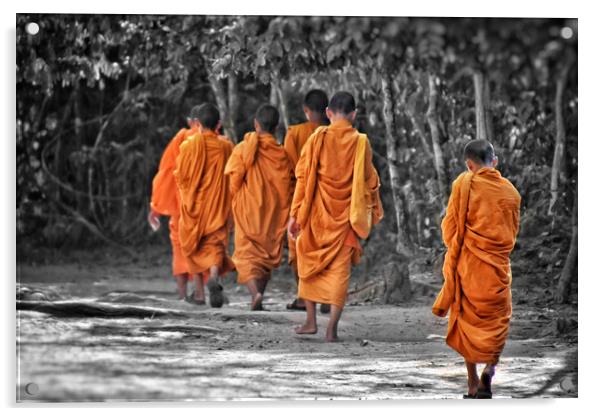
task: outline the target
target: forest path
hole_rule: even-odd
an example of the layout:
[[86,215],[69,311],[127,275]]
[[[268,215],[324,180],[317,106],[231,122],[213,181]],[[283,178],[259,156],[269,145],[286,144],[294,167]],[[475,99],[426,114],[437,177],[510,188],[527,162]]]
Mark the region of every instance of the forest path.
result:
[[[18,338],[19,370],[17,397],[19,401],[183,400],[264,399],[347,399],[460,398],[466,389],[464,363],[460,356],[444,344],[447,321],[433,317],[427,304],[400,306],[368,304],[346,307],[340,326],[341,343],[328,344],[323,341],[327,315],[319,316],[319,333],[314,336],[299,336],[293,333],[293,327],[303,322],[304,312],[286,310],[284,305],[293,298],[290,282],[280,276],[268,288],[265,306],[270,311],[250,312],[246,291],[229,280],[224,287],[231,302],[220,309],[192,305],[175,299],[173,280],[159,277],[163,270],[148,271],[124,268],[117,272],[107,269],[79,269],[73,265],[20,266],[20,284],[60,295],[64,299],[112,305],[118,309],[130,306],[167,309],[184,315],[147,318],[131,317],[64,317],[28,310],[18,310]],[[544,333],[551,323],[547,313],[520,304],[515,309],[510,335],[494,381],[494,398],[546,397],[576,397],[577,344]]]

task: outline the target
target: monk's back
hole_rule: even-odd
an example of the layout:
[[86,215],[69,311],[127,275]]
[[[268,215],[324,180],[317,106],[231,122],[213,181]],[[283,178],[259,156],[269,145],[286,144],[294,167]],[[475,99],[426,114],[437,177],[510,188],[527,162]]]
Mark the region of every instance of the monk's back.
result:
[[[237,206],[245,207],[246,211],[254,211],[239,214],[245,216],[246,229],[247,233],[257,236],[261,236],[271,240],[280,241],[284,233],[290,205],[290,200],[292,193],[292,168],[287,155],[283,147],[279,145],[271,135],[259,136],[252,164],[248,166],[241,189],[236,196],[234,202]],[[244,152],[251,151],[248,147]]]
[[[318,164],[317,179],[318,191],[315,196],[324,200],[329,212],[334,218],[347,220],[349,216],[354,163],[358,139],[358,132],[350,125],[341,126],[337,124],[329,126],[323,141]],[[330,198],[320,198],[326,195]]]
[[187,231],[192,241],[207,233],[211,233],[225,225],[230,211],[230,196],[226,180],[223,174],[226,163],[231,152],[231,145],[217,136],[214,132],[202,132],[189,137],[181,144],[177,170],[174,173],[180,190],[182,217],[181,226],[196,230],[195,232]]
[[280,182],[284,180],[288,183],[290,179],[291,166],[283,147],[278,144],[273,138],[265,139],[262,137],[259,141],[257,151],[257,155],[253,167],[262,173],[260,174],[269,182],[273,181]]
[[294,168],[298,162],[301,152],[307,141],[318,126],[317,123],[307,122],[290,126],[284,141],[284,148]]
[[513,247],[518,229],[520,210],[520,197],[517,191],[509,181],[501,176],[500,172],[494,169],[482,169],[474,175],[471,185],[466,225],[468,237],[478,241],[476,245],[484,250],[494,249],[501,254],[505,252],[509,254]]
[[221,177],[232,147],[229,143],[212,134],[210,135],[198,133],[188,137],[182,144],[180,148],[181,152],[186,155],[188,174],[205,180],[200,180],[195,184],[200,187],[193,190],[199,192],[213,187],[212,179]]

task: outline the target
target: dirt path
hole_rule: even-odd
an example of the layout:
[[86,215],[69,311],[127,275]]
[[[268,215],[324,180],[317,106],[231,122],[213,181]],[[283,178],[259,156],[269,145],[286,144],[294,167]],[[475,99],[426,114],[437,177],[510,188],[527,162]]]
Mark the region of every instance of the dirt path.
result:
[[[319,316],[319,333],[315,336],[296,336],[292,328],[303,321],[305,313],[286,311],[284,305],[293,297],[292,285],[288,279],[276,278],[268,293],[265,305],[270,311],[249,312],[247,294],[230,280],[225,286],[231,303],[220,310],[195,306],[175,300],[173,282],[164,277],[166,269],[125,266],[86,268],[74,265],[20,266],[20,283],[56,293],[64,298],[97,301],[119,306],[132,305],[166,309],[185,313],[184,317],[138,318],[66,318],[33,311],[18,311],[18,334],[19,372],[17,395],[19,401],[42,400],[70,401],[107,400],[205,400],[270,398],[275,399],[341,399],[460,398],[465,389],[463,359],[444,344],[446,322],[431,315],[428,304],[424,302],[403,307],[383,305],[359,305],[346,308],[340,327],[342,342],[330,345],[323,342],[326,316]],[[549,335],[541,337],[542,330],[553,324],[542,311],[519,304],[515,310],[510,336],[496,376],[494,396],[498,398],[535,397],[576,397],[577,344]],[[28,394],[25,387],[35,382],[34,394]]]

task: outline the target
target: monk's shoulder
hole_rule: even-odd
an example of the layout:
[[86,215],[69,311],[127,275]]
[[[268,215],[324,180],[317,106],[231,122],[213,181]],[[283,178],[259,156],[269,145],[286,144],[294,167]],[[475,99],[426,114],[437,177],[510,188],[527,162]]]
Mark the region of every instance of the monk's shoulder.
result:
[[508,179],[504,177],[501,177],[501,179],[503,186],[506,191],[507,194],[512,197],[513,197],[519,204],[521,200],[521,196],[520,194],[512,182]]
[[166,148],[171,147],[178,146],[186,139],[187,135],[188,129],[184,128],[182,128],[171,138],[167,144]]
[[314,142],[315,142],[315,139],[317,136],[318,129],[316,129],[307,139],[303,147],[304,149],[307,148],[312,147]]
[[218,135],[218,138],[223,142],[231,146],[232,148],[235,145],[232,139],[227,136],[223,135]]
[[295,141],[297,141],[300,136],[302,131],[303,131],[305,123],[299,123],[301,124],[290,125],[287,130],[287,132],[285,136],[285,142],[290,140]]
[[358,131],[360,130],[354,129],[355,130],[355,134],[358,141],[363,137],[366,141],[366,146],[371,148],[371,144],[369,136],[365,133]]
[[232,154],[236,154],[239,155],[243,153],[247,145],[245,141],[244,140],[232,146]]
[[304,123],[300,123],[292,125],[289,126],[289,130],[295,132],[305,131],[308,130],[312,131],[315,129],[311,122],[305,122]]
[[188,131],[188,129],[184,128],[182,128],[173,136],[172,141],[180,139],[178,140],[180,140],[185,137]]
[[460,173],[452,183],[452,193],[458,189],[459,185],[463,180],[465,176],[470,172],[467,171],[462,171],[464,172]]

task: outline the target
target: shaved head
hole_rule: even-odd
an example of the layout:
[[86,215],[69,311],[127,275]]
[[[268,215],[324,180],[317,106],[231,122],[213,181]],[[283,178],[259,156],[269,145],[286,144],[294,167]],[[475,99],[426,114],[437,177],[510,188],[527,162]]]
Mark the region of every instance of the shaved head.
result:
[[328,98],[327,94],[323,91],[318,89],[314,89],[309,91],[305,96],[304,101],[304,106],[308,108],[311,111],[320,114],[324,114],[327,106],[328,106]]
[[485,140],[472,140],[466,144],[463,154],[465,160],[470,160],[480,165],[489,165],[493,162],[496,157],[493,146],[489,141]]
[[262,130],[271,134],[274,134],[279,122],[279,114],[277,109],[273,106],[268,104],[263,104],[257,111],[255,115],[255,119],[258,123]]
[[198,120],[204,128],[207,128],[212,130],[216,129],[219,123],[220,119],[220,115],[217,107],[212,104],[208,103],[203,104],[192,108],[190,117],[194,120]]
[[330,100],[328,107],[333,113],[337,113],[347,115],[351,113],[356,110],[356,104],[353,95],[348,92],[342,91],[334,94]]

